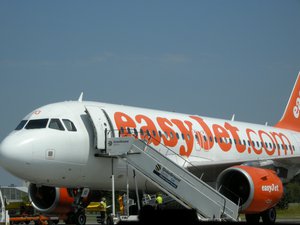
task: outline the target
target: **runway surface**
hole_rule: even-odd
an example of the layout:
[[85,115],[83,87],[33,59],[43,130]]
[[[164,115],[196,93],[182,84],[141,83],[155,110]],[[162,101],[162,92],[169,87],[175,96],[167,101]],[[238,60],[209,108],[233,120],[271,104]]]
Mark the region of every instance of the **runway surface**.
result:
[[[161,224],[166,224],[164,225],[171,224],[182,224],[186,225],[191,224],[199,224],[203,225],[208,224],[210,225],[215,224],[219,225],[236,224],[234,225],[241,224],[248,224],[244,221],[242,221],[238,223],[234,222],[202,222],[198,222],[192,221],[187,218],[183,215],[182,216],[182,220],[174,220],[171,218],[153,218],[153,219],[142,222],[138,221],[132,222],[121,222],[118,224],[123,225],[137,224],[135,225],[142,224],[154,224],[152,225]],[[290,218],[292,219],[277,219],[276,223],[274,224],[300,224],[300,219]],[[99,225],[96,220],[96,215],[88,215],[87,218],[87,223],[85,224],[92,225]],[[259,224],[263,224],[262,222]]]

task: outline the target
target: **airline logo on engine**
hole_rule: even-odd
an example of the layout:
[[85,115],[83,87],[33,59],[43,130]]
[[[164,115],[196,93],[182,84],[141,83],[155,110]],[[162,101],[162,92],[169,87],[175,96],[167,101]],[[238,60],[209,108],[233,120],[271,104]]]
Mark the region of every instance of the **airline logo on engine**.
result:
[[275,192],[279,192],[280,190],[279,189],[279,185],[271,184],[273,185],[262,185],[262,191],[265,192],[270,192],[268,193]]

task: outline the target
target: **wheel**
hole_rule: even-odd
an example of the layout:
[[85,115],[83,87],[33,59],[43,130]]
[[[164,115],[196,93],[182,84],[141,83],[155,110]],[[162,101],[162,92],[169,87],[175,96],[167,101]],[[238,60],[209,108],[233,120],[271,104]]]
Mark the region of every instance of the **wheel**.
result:
[[246,214],[245,216],[247,223],[251,223],[251,224],[255,223],[259,223],[260,218],[260,214]]
[[263,223],[267,224],[271,223],[275,223],[276,219],[276,210],[273,206],[273,208],[271,208],[265,211],[261,214],[262,217]]
[[74,221],[76,225],[85,225],[86,223],[86,216],[84,212],[80,211],[76,213],[75,216],[75,221]]

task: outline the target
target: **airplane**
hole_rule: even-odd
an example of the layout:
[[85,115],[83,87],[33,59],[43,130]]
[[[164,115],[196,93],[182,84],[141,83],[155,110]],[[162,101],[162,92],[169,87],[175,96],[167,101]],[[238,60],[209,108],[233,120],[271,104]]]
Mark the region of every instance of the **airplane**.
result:
[[[133,136],[140,139],[151,137],[149,144],[163,154],[165,150],[165,146],[186,159],[197,168],[201,170],[201,174],[191,168],[186,168],[204,181],[218,189],[223,186],[231,191],[222,193],[231,199],[237,196],[243,201],[239,211],[245,214],[247,222],[257,222],[262,218],[265,223],[276,222],[276,205],[280,200],[284,191],[283,185],[287,183],[300,172],[300,72],[282,117],[274,126],[261,125],[229,120],[218,119],[186,114],[97,102],[83,101],[82,93],[77,101],[68,101],[51,104],[37,108],[24,117],[16,128],[1,142],[0,151],[0,165],[12,174],[30,183],[29,188],[29,196],[34,206],[42,212],[57,212],[62,211],[70,215],[66,222],[84,225],[86,219],[83,210],[78,210],[79,206],[82,202],[81,194],[85,188],[92,190],[111,190],[111,171],[114,170],[116,190],[124,190],[126,182],[126,165],[123,160],[103,157],[95,157],[100,151],[105,151],[107,138],[114,137]],[[156,192],[158,188],[141,175],[137,173],[137,181],[139,190],[144,190],[148,192]],[[129,178],[130,187],[134,187],[134,178]],[[96,120],[91,114],[96,115]],[[263,183],[268,178],[268,183]],[[84,205],[88,205],[87,199]],[[78,207],[74,210],[74,205]]]

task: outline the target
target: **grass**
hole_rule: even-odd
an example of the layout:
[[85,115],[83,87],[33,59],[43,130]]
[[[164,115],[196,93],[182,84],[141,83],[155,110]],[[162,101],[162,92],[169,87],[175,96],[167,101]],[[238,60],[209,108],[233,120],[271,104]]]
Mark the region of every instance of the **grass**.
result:
[[[294,204],[289,204],[289,208],[287,209],[276,209],[277,215],[277,219],[286,219],[290,220],[295,219],[300,219],[300,204],[296,203]],[[242,221],[245,221],[245,215],[243,214],[241,214],[240,217]]]
[[283,210],[279,209],[277,209],[277,218],[288,219],[286,218],[291,219],[295,218],[299,219],[300,217],[300,204],[290,204],[288,209]]

